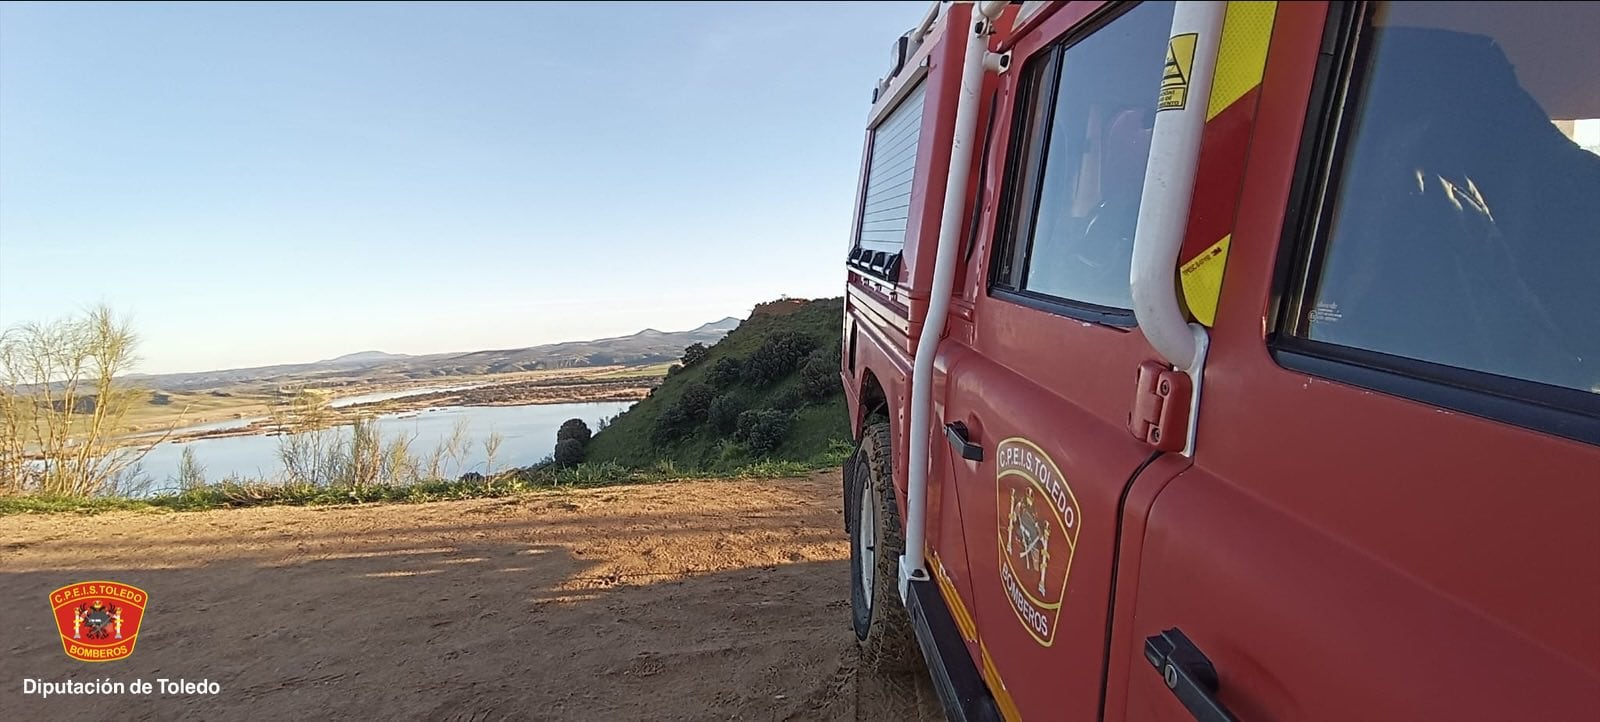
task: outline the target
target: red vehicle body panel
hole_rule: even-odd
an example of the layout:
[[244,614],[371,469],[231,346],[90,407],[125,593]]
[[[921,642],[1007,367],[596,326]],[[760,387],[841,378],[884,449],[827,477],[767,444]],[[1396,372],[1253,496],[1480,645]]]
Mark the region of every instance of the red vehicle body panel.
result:
[[[1142,655],[1144,639],[1178,626],[1206,653],[1220,675],[1219,699],[1241,719],[1593,719],[1600,714],[1600,447],[1289,370],[1273,358],[1268,341],[1280,245],[1294,221],[1289,204],[1330,7],[1324,2],[1279,4],[1261,85],[1207,126],[1186,243],[1202,247],[1231,232],[1231,253],[1216,310],[1192,457],[1158,453],[1126,431],[1139,363],[1159,358],[1137,329],[1084,322],[989,294],[989,259],[1007,166],[1018,71],[989,76],[982,98],[999,97],[987,158],[974,158],[976,246],[961,265],[932,380],[935,425],[961,420],[986,453],[982,462],[964,460],[931,428],[928,543],[932,568],[972,656],[1007,718],[1193,720]],[[957,92],[967,5],[956,5],[915,57],[930,57],[922,141],[900,280],[886,285],[852,269],[846,292],[844,379],[857,435],[878,400],[891,423],[896,487],[905,504],[911,360],[927,303]],[[1037,448],[1067,481],[1077,514],[1062,580],[1059,612],[1044,636],[1031,631],[1004,579],[1018,571],[1006,555],[1018,507],[996,450],[1020,438]],[[1013,69],[1103,8],[1091,2],[1049,6],[991,45],[1013,52]],[[1048,603],[1058,580],[1039,579]]]

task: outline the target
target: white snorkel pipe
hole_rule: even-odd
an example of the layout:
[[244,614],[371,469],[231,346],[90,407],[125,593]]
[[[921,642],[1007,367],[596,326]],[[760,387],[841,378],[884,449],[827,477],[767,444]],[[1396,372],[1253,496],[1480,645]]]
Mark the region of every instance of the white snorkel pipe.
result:
[[1133,246],[1130,276],[1134,312],[1139,328],[1150,344],[1167,362],[1190,377],[1193,385],[1185,456],[1193,453],[1202,371],[1209,342],[1205,326],[1187,321],[1177,298],[1177,261],[1186,232],[1201,143],[1227,3],[1215,1],[1177,2],[1172,27],[1170,53],[1185,53],[1189,35],[1194,35],[1192,62],[1180,96],[1164,83],[1156,117]]
[[944,332],[953,285],[977,125],[980,92],[986,65],[1001,69],[1007,62],[998,56],[989,60],[988,39],[993,31],[992,21],[1000,15],[1007,3],[992,1],[977,5],[978,13],[971,19],[963,63],[947,182],[945,189],[928,311],[923,321],[915,353],[912,384],[909,438],[907,498],[905,521],[905,550],[899,561],[899,589],[903,601],[907,596],[909,580],[928,581],[924,558],[927,480],[931,458],[929,443],[931,432],[931,391],[933,364],[939,341]]

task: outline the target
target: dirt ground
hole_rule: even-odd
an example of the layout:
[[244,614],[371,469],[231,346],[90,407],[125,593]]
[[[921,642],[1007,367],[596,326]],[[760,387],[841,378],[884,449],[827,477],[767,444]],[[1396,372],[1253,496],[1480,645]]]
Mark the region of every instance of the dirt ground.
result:
[[[838,473],[772,481],[701,481],[484,500],[403,505],[0,517],[0,719],[449,719],[897,720],[942,719],[925,675],[894,679],[858,672],[849,623],[847,542],[842,530]],[[60,586],[93,579],[140,586],[151,597],[132,657],[99,665],[67,658],[52,623],[48,594]],[[49,681],[204,679],[221,685],[216,695],[25,696],[25,678]]]

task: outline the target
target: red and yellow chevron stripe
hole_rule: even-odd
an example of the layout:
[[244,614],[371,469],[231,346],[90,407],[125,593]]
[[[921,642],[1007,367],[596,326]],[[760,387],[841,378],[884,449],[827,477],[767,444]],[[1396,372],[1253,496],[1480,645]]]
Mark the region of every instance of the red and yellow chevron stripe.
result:
[[1228,3],[1208,107],[1187,233],[1179,255],[1179,269],[1185,303],[1196,321],[1210,327],[1214,322],[1253,122],[1277,7],[1277,2],[1235,2]]
[[975,621],[945,569],[937,553],[930,550],[927,555],[932,562],[930,569],[963,638],[968,644],[977,644],[980,652],[980,673],[994,697],[1004,719],[1010,721],[1020,720],[1021,716],[978,633]]

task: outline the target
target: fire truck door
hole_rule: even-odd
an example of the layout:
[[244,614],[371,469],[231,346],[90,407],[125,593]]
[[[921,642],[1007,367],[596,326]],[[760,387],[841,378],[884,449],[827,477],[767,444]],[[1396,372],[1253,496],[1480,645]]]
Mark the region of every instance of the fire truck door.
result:
[[1173,10],[1171,2],[1146,2],[1093,18],[1094,29],[1018,45],[1023,67],[1006,81],[1016,105],[996,130],[1009,140],[1006,192],[987,252],[988,288],[975,299],[971,337],[946,337],[937,364],[947,377],[941,424],[946,443],[933,447],[936,468],[953,468],[954,486],[960,496],[983,676],[1009,719],[1090,719],[1098,715],[1120,506],[1125,488],[1153,451],[1126,430],[1137,368],[1154,354],[1133,323],[1128,285],[1133,222],[1137,217],[1153,114],[1150,89],[1158,87]]

